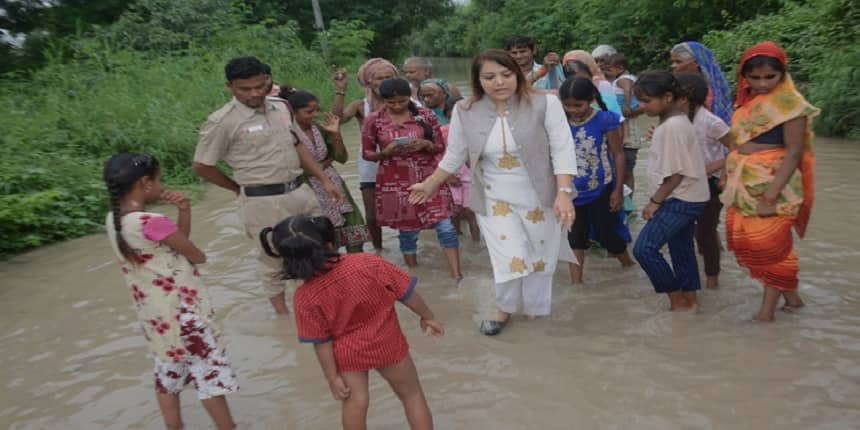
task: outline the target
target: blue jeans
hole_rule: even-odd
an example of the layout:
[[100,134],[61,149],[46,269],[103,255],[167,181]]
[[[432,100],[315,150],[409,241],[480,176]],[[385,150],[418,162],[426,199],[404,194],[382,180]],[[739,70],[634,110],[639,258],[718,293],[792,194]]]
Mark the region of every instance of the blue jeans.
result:
[[[435,229],[440,244],[443,249],[452,248],[458,248],[459,242],[456,230],[450,217],[436,223],[433,227]],[[417,242],[420,231],[413,231],[399,230],[399,237],[400,249],[403,254],[412,255],[417,254]]]
[[[668,293],[678,291],[693,291],[701,289],[700,280],[694,244],[695,222],[707,202],[693,203],[671,198],[661,205],[652,219],[648,221],[640,232],[633,249],[634,256],[649,278],[657,293]],[[668,244],[672,265],[671,268],[661,253],[662,247]]]

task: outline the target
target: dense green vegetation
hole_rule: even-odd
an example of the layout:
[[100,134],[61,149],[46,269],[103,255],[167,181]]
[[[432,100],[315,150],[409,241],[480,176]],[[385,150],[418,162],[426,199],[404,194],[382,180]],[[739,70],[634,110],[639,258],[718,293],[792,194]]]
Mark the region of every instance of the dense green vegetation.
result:
[[609,2],[601,0],[474,0],[456,9],[453,16],[438,18],[413,36],[413,48],[425,55],[447,55],[470,56],[484,48],[503,46],[506,39],[513,35],[528,35],[538,42],[539,55],[549,51],[563,52],[572,49],[591,49],[599,44],[611,44],[627,55],[634,71],[654,67],[665,68],[668,64],[668,51],[676,43],[686,40],[700,40],[713,49],[730,80],[734,82],[737,62],[746,47],[763,40],[772,40],[782,45],[789,54],[791,72],[798,83],[806,83],[804,91],[812,102],[823,109],[822,117],[816,124],[819,133],[860,138],[860,3],[849,0],[713,0],[632,0],[621,2]]
[[[350,2],[319,0],[326,22],[326,33],[316,33],[308,0],[57,0],[0,0],[0,28],[28,36],[22,46],[0,42],[0,110],[0,242],[0,256],[97,230],[107,206],[100,174],[102,160],[118,150],[151,152],[162,161],[166,180],[172,185],[193,186],[199,183],[188,169],[201,122],[231,96],[223,86],[223,64],[237,55],[257,55],[272,66],[276,79],[321,94],[332,94],[333,86],[327,76],[328,63],[347,65],[352,71],[367,56],[403,57],[409,49],[424,55],[470,56],[485,47],[500,47],[511,34],[527,34],[538,40],[541,52],[593,47],[602,43],[613,44],[630,57],[633,71],[668,64],[668,49],[679,40],[700,39],[713,49],[733,81],[737,59],[745,47],[768,38],[785,46],[791,60],[790,70],[811,100],[825,111],[817,125],[824,134],[860,137],[860,3],[849,0],[633,0],[622,2],[587,0],[475,0],[453,8],[451,0]],[[352,84],[350,97],[357,97],[360,89]]]
[[[327,76],[327,59],[303,46],[296,25],[268,25],[243,23],[243,10],[220,0],[198,0],[186,2],[143,0],[127,11],[114,25],[99,29],[98,33],[68,41],[73,54],[69,61],[47,55],[48,63],[37,71],[7,75],[0,83],[0,186],[0,255],[88,233],[100,227],[106,208],[106,195],[101,177],[101,164],[111,153],[124,150],[146,151],[160,158],[165,178],[172,185],[198,184],[189,168],[196,140],[198,128],[209,114],[228,100],[231,94],[224,88],[223,65],[237,55],[256,55],[271,65],[277,82],[287,80],[294,85],[318,93],[325,104],[335,89]],[[333,47],[345,61],[363,56],[367,49],[368,33],[346,37],[336,24],[332,29]],[[351,86],[352,96],[359,96],[358,86]],[[345,22],[347,33],[355,25]]]

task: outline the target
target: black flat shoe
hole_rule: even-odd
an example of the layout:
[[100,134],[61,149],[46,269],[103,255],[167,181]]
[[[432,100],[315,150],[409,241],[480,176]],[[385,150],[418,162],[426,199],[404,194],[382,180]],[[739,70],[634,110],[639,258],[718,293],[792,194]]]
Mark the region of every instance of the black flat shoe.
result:
[[480,330],[481,333],[487,336],[493,336],[497,335],[502,332],[503,329],[507,323],[507,320],[505,321],[483,320],[481,323]]

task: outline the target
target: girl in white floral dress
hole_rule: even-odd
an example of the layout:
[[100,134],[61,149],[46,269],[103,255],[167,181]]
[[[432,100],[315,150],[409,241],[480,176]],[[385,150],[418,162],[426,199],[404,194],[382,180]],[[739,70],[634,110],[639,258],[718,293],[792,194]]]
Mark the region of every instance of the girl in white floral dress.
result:
[[[138,318],[155,364],[154,369],[156,395],[167,429],[182,429],[179,394],[187,383],[194,382],[203,405],[219,430],[236,428],[224,395],[238,390],[236,378],[219,337],[207,291],[194,264],[204,263],[207,256],[189,240],[191,215],[188,197],[174,191],[162,190],[160,170],[157,160],[149,155],[122,153],[113,156],[105,165],[104,176],[110,197],[110,211],[106,216],[106,226],[109,238],[131,292]],[[177,225],[161,213],[145,212],[145,204],[162,200],[179,208]]]

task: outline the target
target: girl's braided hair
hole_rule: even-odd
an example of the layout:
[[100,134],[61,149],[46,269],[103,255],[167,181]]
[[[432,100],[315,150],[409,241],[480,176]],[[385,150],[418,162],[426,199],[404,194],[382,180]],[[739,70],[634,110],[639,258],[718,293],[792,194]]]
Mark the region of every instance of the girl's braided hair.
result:
[[113,217],[113,221],[117,239],[117,245],[122,256],[134,265],[141,263],[141,259],[122,236],[122,222],[120,204],[122,198],[132,190],[139,179],[143,177],[154,177],[158,174],[160,167],[157,159],[149,155],[133,153],[120,153],[111,157],[105,164],[103,174],[109,196],[110,206]]

